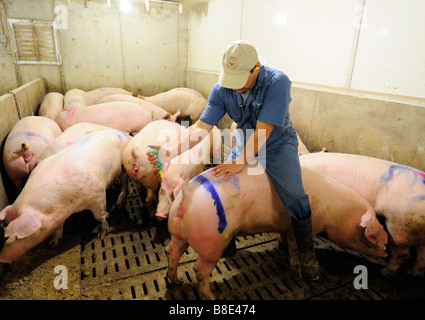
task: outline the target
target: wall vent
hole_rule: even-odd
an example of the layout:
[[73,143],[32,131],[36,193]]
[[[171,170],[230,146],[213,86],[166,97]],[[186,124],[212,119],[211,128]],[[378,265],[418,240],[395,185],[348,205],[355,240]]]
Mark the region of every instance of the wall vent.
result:
[[61,60],[57,28],[56,22],[49,22],[37,20],[11,19],[8,19],[8,23],[11,36],[11,41],[14,59],[16,64],[36,64],[59,65],[61,64]]

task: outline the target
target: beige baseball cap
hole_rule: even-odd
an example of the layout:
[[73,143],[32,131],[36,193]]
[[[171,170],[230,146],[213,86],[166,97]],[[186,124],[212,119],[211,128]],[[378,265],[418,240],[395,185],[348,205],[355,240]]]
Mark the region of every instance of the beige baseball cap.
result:
[[240,40],[231,43],[227,48],[222,59],[222,67],[218,82],[220,86],[232,89],[239,89],[244,87],[248,79],[250,71],[254,68],[258,60],[258,55],[256,49],[250,42],[244,40]]

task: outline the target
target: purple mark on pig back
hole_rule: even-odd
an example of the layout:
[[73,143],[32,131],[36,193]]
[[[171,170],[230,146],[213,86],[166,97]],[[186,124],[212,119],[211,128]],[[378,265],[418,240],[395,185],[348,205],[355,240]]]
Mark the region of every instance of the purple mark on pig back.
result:
[[71,103],[78,102],[84,104],[86,106],[87,106],[86,102],[83,100],[79,98],[73,98],[69,100],[68,100],[65,105],[66,106]]
[[127,139],[131,139],[131,137],[127,134],[117,129],[111,129],[112,132],[119,138],[120,142],[123,142],[122,137],[126,137]]
[[423,178],[423,182],[425,185],[425,173],[420,171],[417,171],[417,173]]
[[406,166],[396,164],[398,165],[391,165],[381,176],[380,181],[388,185],[389,181],[390,183],[394,177],[398,177],[401,173],[406,175],[406,181],[411,188],[417,181],[419,177],[423,184],[425,185],[425,173],[422,172],[413,168]]
[[197,175],[193,180],[201,184],[210,194],[214,201],[214,204],[216,208],[216,212],[219,219],[218,228],[219,233],[223,233],[227,225],[226,217],[224,211],[221,201],[217,192],[215,189],[213,184],[207,178],[202,175]]
[[25,132],[20,132],[13,134],[10,136],[9,136],[7,140],[10,141],[13,139],[23,136],[26,138],[30,137],[34,137],[42,140],[47,144],[49,144],[49,142],[46,137],[43,136],[39,134],[29,131],[23,131]]

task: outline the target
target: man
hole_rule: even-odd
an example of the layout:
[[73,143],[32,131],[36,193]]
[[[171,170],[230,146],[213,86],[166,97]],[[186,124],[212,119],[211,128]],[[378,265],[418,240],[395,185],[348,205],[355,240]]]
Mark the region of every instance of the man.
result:
[[[313,246],[310,203],[302,185],[300,165],[298,155],[298,143],[296,132],[289,119],[289,104],[291,100],[290,92],[291,82],[283,72],[261,65],[255,47],[247,41],[240,40],[230,44],[223,55],[221,73],[209,96],[208,103],[200,118],[180,139],[176,146],[171,150],[157,146],[150,146],[159,149],[159,159],[167,159],[167,152],[177,155],[187,150],[181,150],[183,146],[193,147],[199,142],[189,139],[192,135],[205,137],[226,113],[236,122],[238,131],[242,136],[244,149],[236,153],[238,157],[235,161],[226,162],[213,168],[214,176],[220,176],[224,175],[224,179],[241,171],[250,161],[254,156],[258,154],[257,160],[262,164],[279,196],[291,217],[298,248],[303,278],[308,281],[313,281],[319,279],[319,267]],[[149,160],[153,163],[157,162],[157,157],[148,152]]]

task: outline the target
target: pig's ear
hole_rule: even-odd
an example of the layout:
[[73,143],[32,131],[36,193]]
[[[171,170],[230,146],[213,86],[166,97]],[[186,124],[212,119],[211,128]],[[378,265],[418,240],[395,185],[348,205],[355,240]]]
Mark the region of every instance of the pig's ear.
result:
[[364,234],[368,241],[374,244],[376,244],[377,240],[377,234],[372,230],[376,229],[372,227],[374,227],[374,217],[372,213],[368,211],[366,213],[362,215],[359,227],[364,230]]
[[0,211],[0,221],[4,221],[2,220],[6,219],[7,215],[8,212],[11,207],[11,205],[6,206],[3,210]]
[[5,237],[8,243],[15,241],[17,239],[22,239],[29,236],[37,231],[41,228],[42,224],[40,220],[34,215],[29,213],[25,213],[20,216],[9,223],[5,230]]

